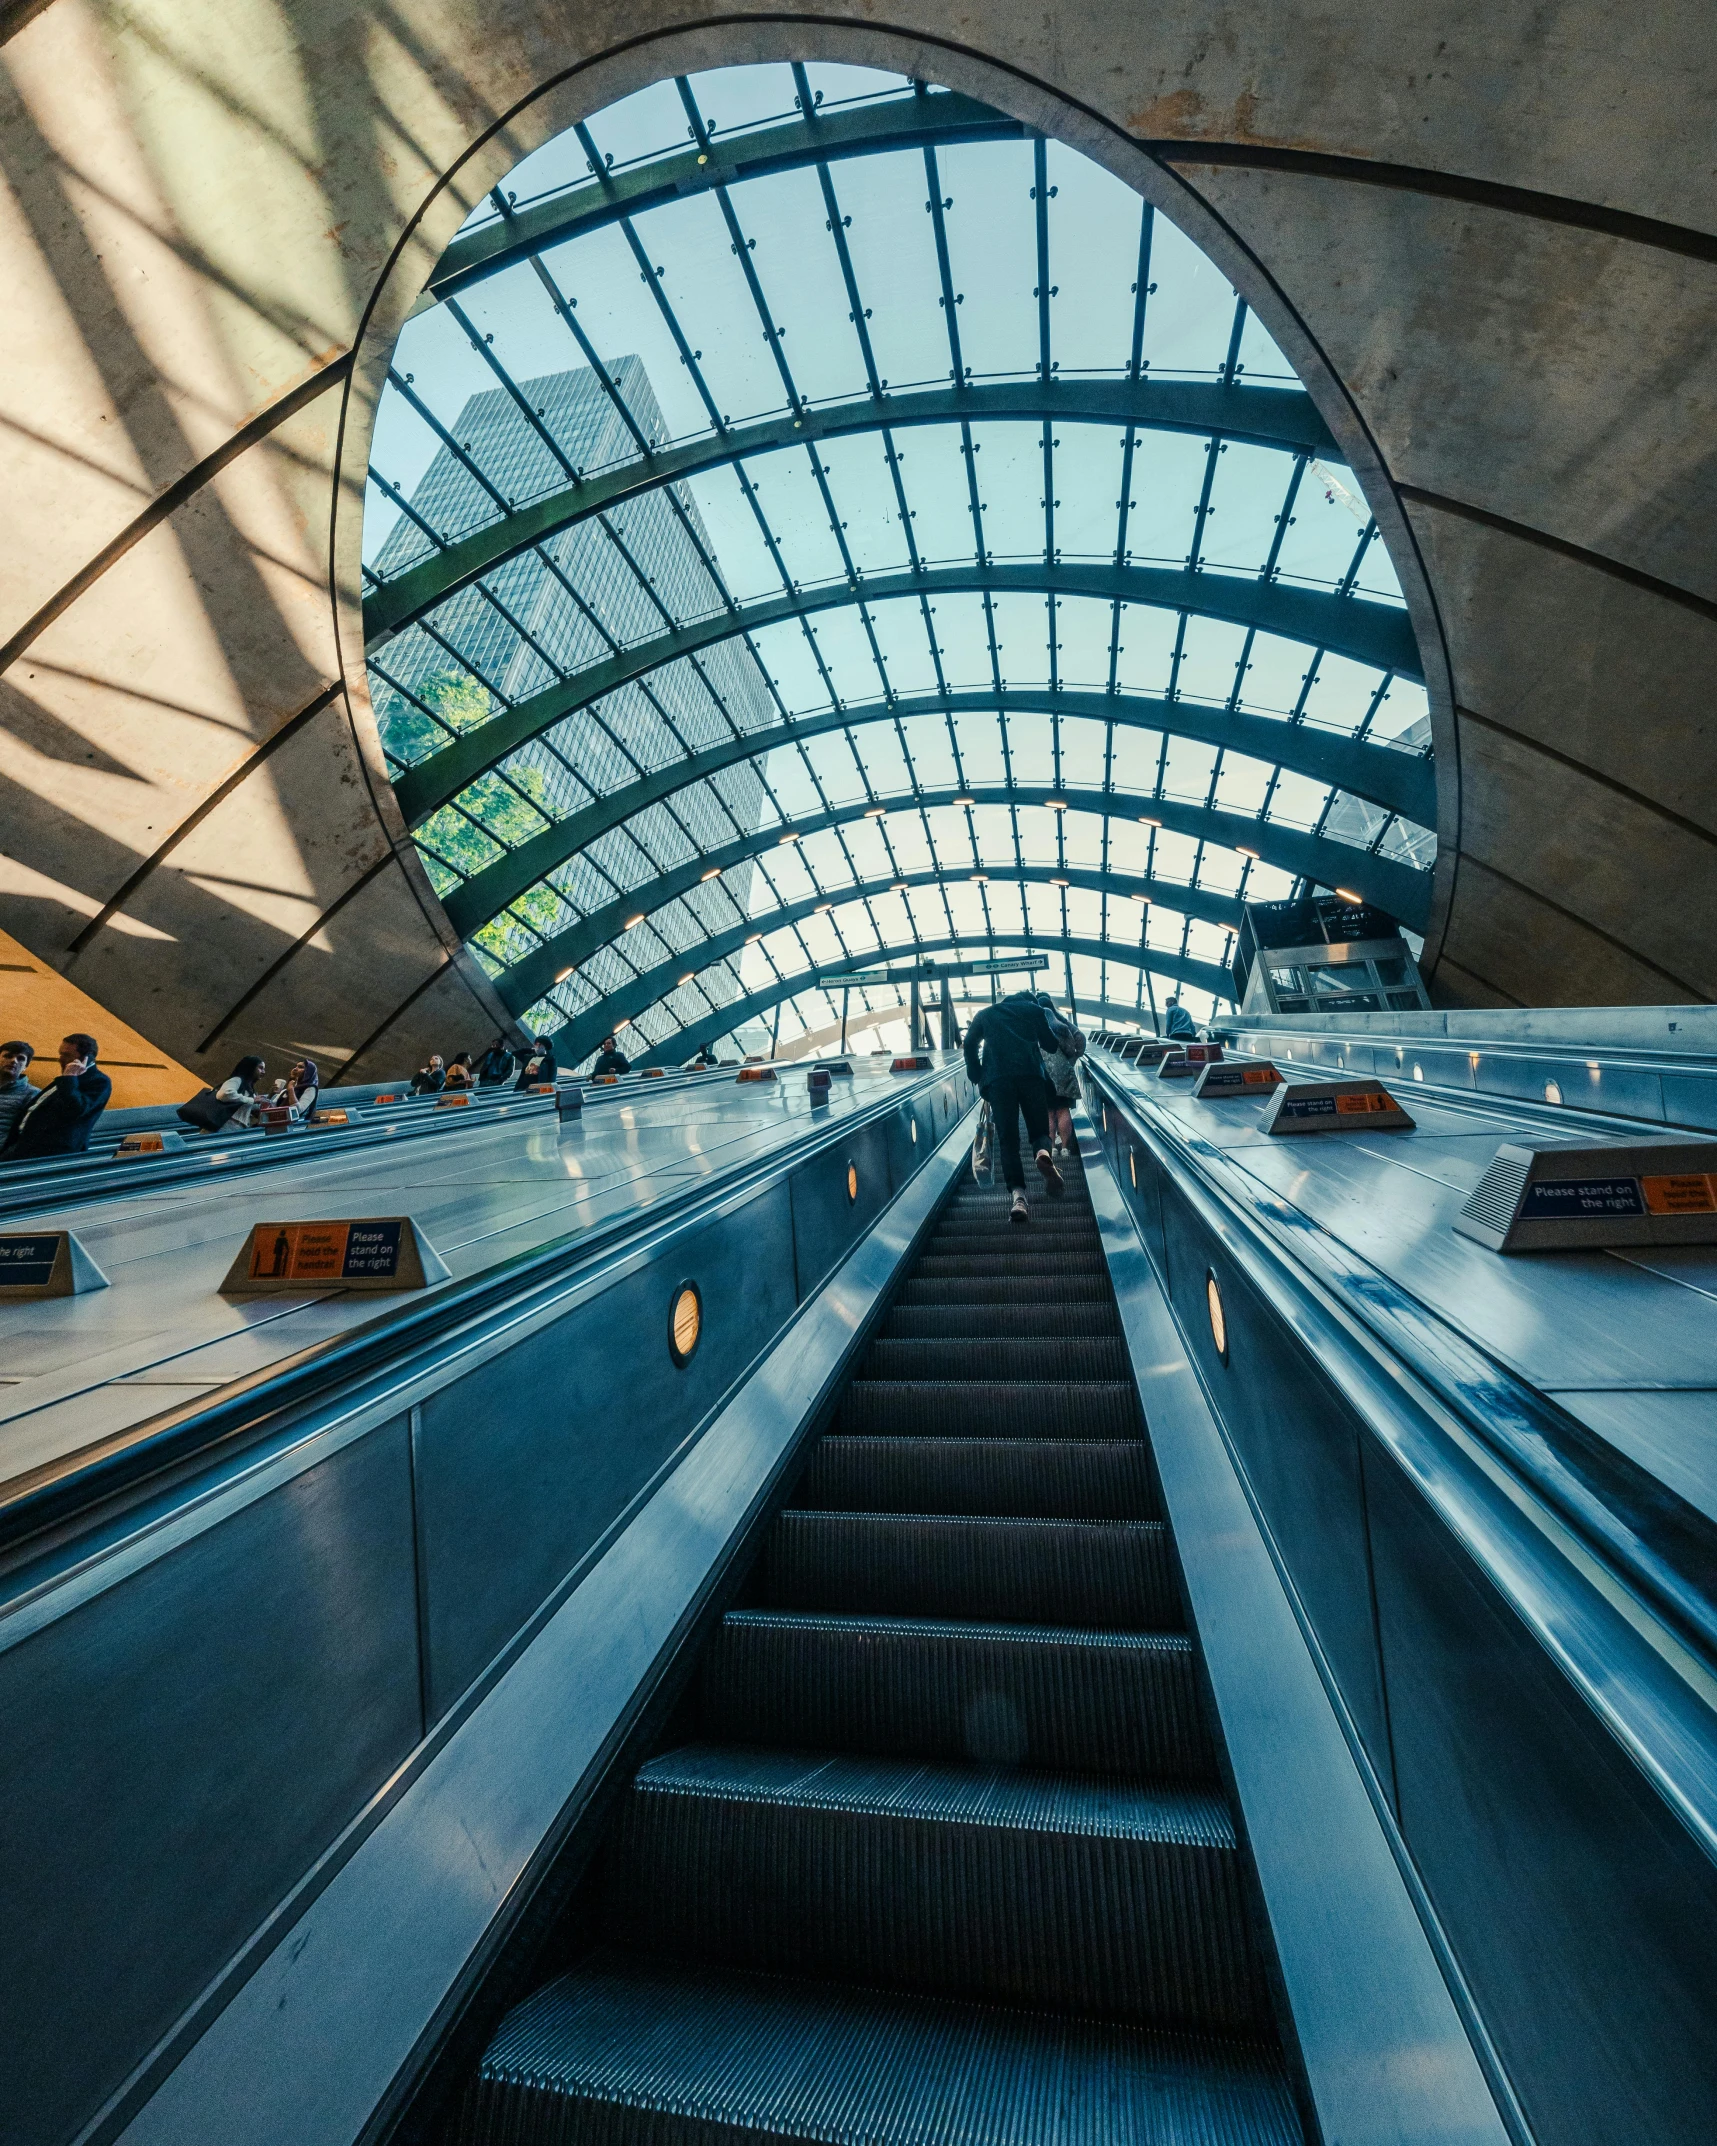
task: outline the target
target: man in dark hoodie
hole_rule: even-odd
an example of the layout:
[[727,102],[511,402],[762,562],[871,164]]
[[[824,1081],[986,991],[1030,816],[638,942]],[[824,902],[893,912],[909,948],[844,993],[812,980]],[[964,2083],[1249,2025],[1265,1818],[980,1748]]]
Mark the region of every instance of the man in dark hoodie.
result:
[[980,1010],[966,1030],[963,1047],[968,1075],[990,1105],[1006,1184],[1011,1192],[1011,1219],[1017,1223],[1029,1222],[1019,1135],[1020,1116],[1033,1143],[1036,1165],[1050,1196],[1060,1196],[1065,1186],[1050,1154],[1046,1088],[1040,1052],[1078,1054],[1077,1034],[1041,1005],[1033,993],[1021,991]]
[[94,1038],[81,1032],[67,1035],[59,1046],[60,1075],[40,1090],[13,1122],[2,1156],[8,1161],[81,1153],[88,1149],[90,1136],[111,1095],[111,1082],[96,1064],[98,1046]]

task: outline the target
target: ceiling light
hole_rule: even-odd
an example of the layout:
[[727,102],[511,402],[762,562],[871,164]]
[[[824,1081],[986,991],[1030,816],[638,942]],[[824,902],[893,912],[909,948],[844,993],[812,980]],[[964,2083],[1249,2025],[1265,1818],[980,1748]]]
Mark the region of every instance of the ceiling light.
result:
[[988,876],[980,873],[975,873],[970,875],[971,883],[979,885],[987,885],[989,882]]
[[721,867],[712,867],[701,874],[701,881],[706,882],[719,878],[721,874]]
[[1143,906],[1148,907],[1152,905],[1152,898],[1147,894],[1135,891],[1131,894],[1130,898]]
[[1071,883],[1068,879],[1061,877],[1053,877],[1050,882],[1054,886],[1065,889],[1069,887]]
[[1148,816],[1141,816],[1140,824],[1154,828],[1160,828],[1164,825],[1161,819]]
[[908,890],[908,882],[901,881],[893,884],[888,891],[897,894],[905,894]]
[[813,914],[821,914],[831,911],[834,905],[831,901],[823,901],[814,906]]
[[886,817],[888,809],[886,806],[875,806],[866,810],[863,816],[868,819],[880,819]]
[[695,982],[696,972],[689,972],[679,978],[677,987],[682,988]]
[[1259,861],[1261,855],[1257,850],[1244,845],[1235,844],[1237,853],[1254,861]]
[[628,931],[644,923],[646,918],[642,912],[626,919],[623,928]]
[[779,837],[779,842],[783,845],[796,843],[802,838],[797,830],[788,830]]
[[1067,800],[1060,798],[1051,798],[1045,800],[1046,808],[1055,812],[1065,812],[1068,808]]
[[754,932],[746,937],[744,944],[748,945],[758,943],[764,935],[760,932]]
[[1362,904],[1364,900],[1363,895],[1354,891],[1337,887],[1335,891],[1338,897],[1354,904]]
[[952,802],[956,807],[973,808],[976,802],[974,797],[967,795],[955,796]]
[[556,985],[563,983],[571,977],[575,972],[573,967],[569,966],[556,973],[554,980]]

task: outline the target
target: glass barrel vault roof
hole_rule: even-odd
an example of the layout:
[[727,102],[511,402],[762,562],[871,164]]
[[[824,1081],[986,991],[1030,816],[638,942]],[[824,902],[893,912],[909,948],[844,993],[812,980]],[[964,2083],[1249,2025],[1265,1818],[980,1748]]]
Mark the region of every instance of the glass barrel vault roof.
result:
[[[377,420],[365,528],[366,629],[372,698],[401,803],[441,899],[512,1010],[577,1063],[614,1027],[632,1053],[672,1061],[751,1022],[788,1039],[838,1022],[843,972],[894,959],[1045,955],[1049,988],[1113,1022],[1140,1015],[1165,983],[1201,1015],[1223,999],[1239,901],[1340,885],[1422,926],[1435,847],[1429,727],[1415,644],[1387,552],[1322,420],[1257,319],[1185,235],[1100,168],[959,95],[852,68],[763,66],[659,83],[536,151],[466,224],[401,338]],[[853,990],[852,1016],[899,1001],[894,986]]]

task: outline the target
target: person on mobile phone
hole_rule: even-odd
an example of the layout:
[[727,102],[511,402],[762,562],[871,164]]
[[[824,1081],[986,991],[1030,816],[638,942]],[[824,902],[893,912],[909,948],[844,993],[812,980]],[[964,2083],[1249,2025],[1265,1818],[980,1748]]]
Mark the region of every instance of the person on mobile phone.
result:
[[97,1066],[98,1044],[92,1036],[78,1032],[64,1036],[57,1051],[61,1071],[19,1113],[0,1152],[0,1160],[10,1161],[76,1154],[87,1150],[93,1129],[111,1097],[112,1081]]

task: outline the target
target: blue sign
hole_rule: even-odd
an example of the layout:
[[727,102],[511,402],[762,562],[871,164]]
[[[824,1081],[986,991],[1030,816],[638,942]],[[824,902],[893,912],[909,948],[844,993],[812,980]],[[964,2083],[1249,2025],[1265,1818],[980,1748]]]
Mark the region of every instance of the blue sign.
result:
[[1528,1186],[1516,1220],[1558,1220],[1597,1219],[1621,1216],[1643,1216],[1646,1211],[1639,1180],[1631,1176],[1602,1179],[1536,1181]]
[[44,1235],[0,1237],[0,1288],[43,1288],[51,1282],[55,1262],[62,1239],[58,1232]]
[[399,1220],[369,1222],[355,1222],[349,1225],[341,1276],[347,1279],[392,1277],[396,1272],[399,1260],[402,1226]]
[[1278,1121],[1283,1118],[1303,1118],[1325,1117],[1334,1118],[1337,1114],[1336,1098],[1332,1096],[1305,1098],[1285,1096],[1278,1108]]

